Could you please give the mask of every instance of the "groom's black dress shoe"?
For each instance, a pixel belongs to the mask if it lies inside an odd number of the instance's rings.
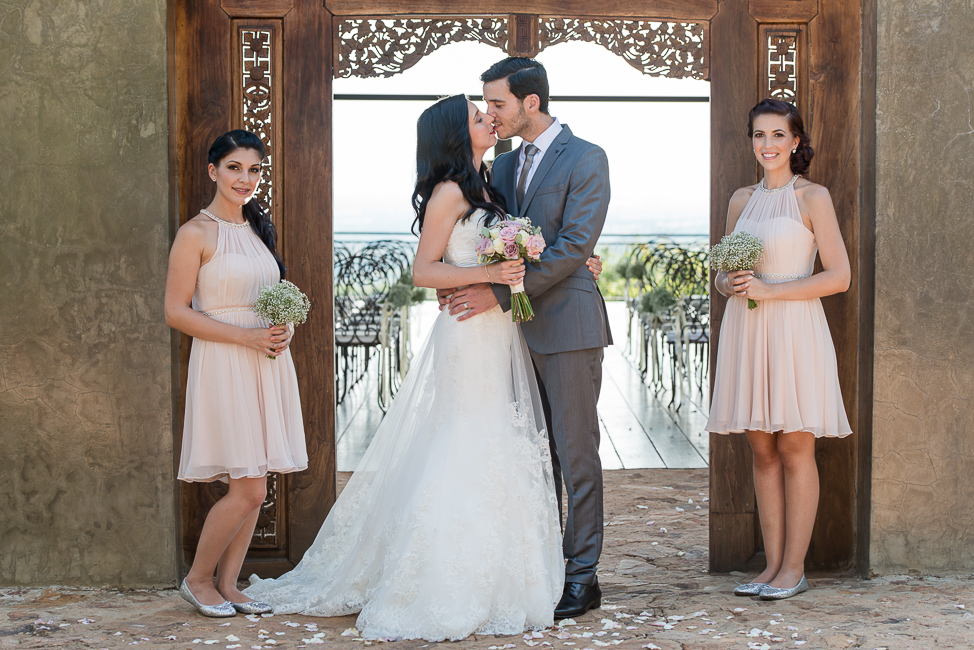
[[[597,609],[601,607],[601,601],[602,593],[597,583],[590,585],[569,582],[565,584],[563,594],[553,614],[556,619],[570,618],[581,615],[591,609]]]

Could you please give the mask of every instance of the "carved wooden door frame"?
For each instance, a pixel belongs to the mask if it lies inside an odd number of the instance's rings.
[[[343,20],[356,19],[508,18],[507,51],[532,56],[555,39],[543,29],[546,20],[618,22],[681,22],[699,25],[705,38],[706,77],[711,80],[711,231],[714,241],[724,232],[726,206],[734,189],[756,181],[759,172],[744,131],[747,110],[770,92],[798,102],[817,152],[810,178],[830,188],[853,265],[853,287],[844,295],[823,299],[836,345],[843,395],[856,436],[820,444],[816,452],[822,478],[820,514],[812,540],[809,568],[867,567],[871,419],[873,215],[870,126],[874,118],[867,111],[872,65],[869,30],[863,28],[863,15],[874,16],[876,0],[790,0],[484,0],[169,0],[172,233],[210,199],[203,172],[207,146],[219,133],[244,125],[270,129],[272,202],[292,280],[308,292],[316,305],[294,348],[309,447],[310,470],[279,480],[276,506],[277,546],[252,550],[246,569],[273,576],[293,566],[308,548],[335,498],[334,348],[332,314],[332,181],[331,138],[333,70],[349,65],[342,41]],[[741,436],[711,436],[710,566],[715,572],[744,568],[760,547],[747,441]],[[194,485],[178,489],[183,568],[189,563],[202,517],[214,497],[213,487]],[[173,337],[175,446],[178,455],[188,338]],[[718,295],[712,305],[712,365],[725,302]],[[612,49],[610,34],[602,44]]]
[[[319,1],[291,0],[169,0],[171,233],[208,203],[213,194],[204,173],[207,148],[215,138],[233,127],[258,130],[270,144],[269,180],[272,215],[280,230],[280,247],[289,269],[289,277],[313,299],[313,308],[292,352],[297,372],[308,445],[309,469],[303,473],[273,477],[269,482],[269,495],[243,574],[278,575],[293,567],[308,549],[336,496],[335,467],[332,309],[331,144],[331,19]],[[177,484],[177,544],[182,572],[190,566],[204,515],[220,492],[220,484]],[[175,458],[179,456],[189,337],[173,335]]]

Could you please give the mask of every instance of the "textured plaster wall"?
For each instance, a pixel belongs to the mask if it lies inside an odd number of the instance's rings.
[[[970,0],[878,0],[877,231],[874,425],[871,540],[871,569],[877,573],[974,569],[974,280],[974,44],[974,3]]]
[[[169,329],[164,325],[162,305],[169,237],[168,212],[166,0],[0,0],[0,439],[0,584],[157,585],[173,583],[175,570]]]

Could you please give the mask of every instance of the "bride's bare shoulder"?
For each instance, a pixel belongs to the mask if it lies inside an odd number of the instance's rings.
[[[431,193],[427,209],[427,213],[433,212],[441,214],[461,214],[467,211],[468,204],[459,185],[453,181],[443,181],[435,186]]]
[[[433,189],[430,196],[430,201],[437,200],[441,202],[450,202],[458,200],[463,200],[463,194],[459,185],[454,181],[447,181],[439,182]]]

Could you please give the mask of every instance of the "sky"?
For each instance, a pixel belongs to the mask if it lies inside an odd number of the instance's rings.
[[[611,200],[603,234],[705,234],[709,232],[710,103],[616,103],[550,102],[550,114],[571,127],[574,134],[605,149],[610,165]],[[408,232],[414,216],[409,202],[415,179],[416,120],[429,102],[340,100],[334,102],[334,197],[336,238],[344,232]],[[595,44],[575,42],[551,46],[537,57],[547,68],[551,95],[709,96],[709,82],[699,80],[658,78],[643,75],[618,56]],[[506,55],[499,49],[481,43],[457,43],[440,48],[403,73],[384,79],[335,79],[333,93],[454,94],[482,95],[479,74]]]

